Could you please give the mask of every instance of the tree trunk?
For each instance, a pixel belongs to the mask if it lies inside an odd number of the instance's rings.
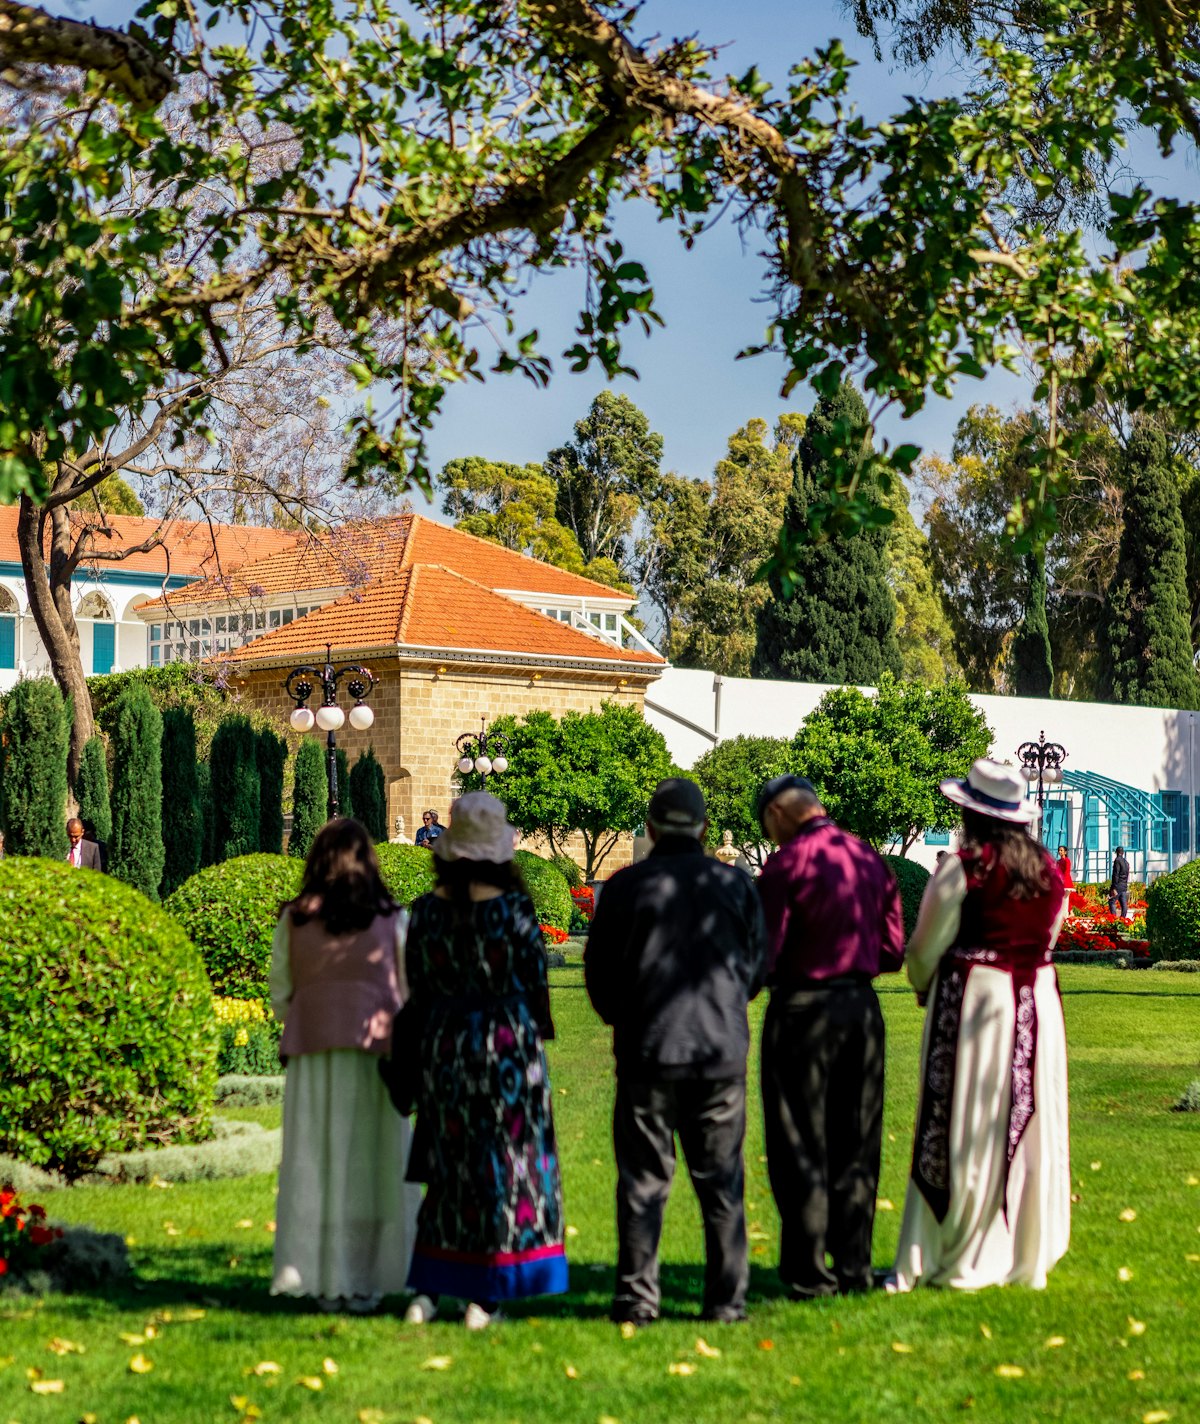
[[[85,743],[94,735],[94,718],[82,662],[78,630],[71,605],[72,565],[69,518],[65,509],[57,509],[51,517],[52,539],[50,562],[45,561],[43,538],[43,510],[22,494],[18,519],[18,539],[25,585],[38,634],[50,660],[52,674],[63,695],[71,699],[73,711],[68,757],[68,781],[73,790]]]

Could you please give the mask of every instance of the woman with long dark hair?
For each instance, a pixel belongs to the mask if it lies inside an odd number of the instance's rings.
[[[921,1082],[912,1167],[891,1289],[908,1290],[920,1282],[971,1290],[1010,1282],[1044,1288],[1048,1271],[1068,1248],[1070,1217],[1066,1040],[1061,1002],[1050,954],[1065,912],[1062,879],[1049,853],[1029,836],[1024,780],[1013,768],[983,759],[974,763],[966,779],[942,782],[942,793],[963,808],[961,848],[940,865],[928,884],[907,953],[908,975],[927,1009],[921,1061]]]
[[[407,1279],[418,1194],[405,1180],[410,1134],[408,1121],[394,1112],[378,1072],[378,1059],[390,1050],[393,1020],[406,995],[403,961],[404,915],[383,884],[376,855],[365,827],[351,818],[327,822],[313,841],[297,896],[283,906],[273,944],[270,986],[273,1011],[284,1025],[280,1051],[286,1062],[282,1161],[279,1176],[272,1293],[314,1297],[325,1310],[371,1311],[383,1295],[403,1291]]]
[[[417,1120],[410,1176],[428,1184],[419,1215],[409,1285],[417,1293],[406,1318],[414,1324],[434,1318],[442,1295],[467,1301],[466,1327],[484,1329],[504,1300],[567,1290],[561,1187],[544,1043],[555,1033],[550,1016],[545,946],[535,910],[512,860],[517,833],[507,820],[504,804],[486,792],[467,793],[453,805],[450,828],[432,844],[438,886],[413,904],[406,959],[413,1009],[421,1026]]]

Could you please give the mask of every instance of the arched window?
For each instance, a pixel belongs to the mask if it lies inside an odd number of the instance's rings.
[[[0,669],[14,669],[16,665],[16,642],[18,607],[15,599],[9,590],[0,585]]]
[[[102,593],[94,591],[87,594],[79,604],[78,617],[92,620],[92,674],[103,674],[111,672],[115,661],[115,626],[112,606]]]

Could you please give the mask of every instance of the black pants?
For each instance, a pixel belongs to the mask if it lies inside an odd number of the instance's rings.
[[[617,1222],[619,1245],[614,1316],[657,1316],[660,1301],[658,1255],[663,1216],[675,1169],[675,1133],[679,1139],[704,1221],[706,1264],[703,1308],[706,1315],[726,1319],[742,1319],[749,1274],[744,1206],[745,1079],[715,1081],[694,1079],[637,1083],[618,1080],[614,1115],[614,1141],[617,1169]]]
[[[773,994],[765,1017],[762,1044],[762,1087],[769,1177],[781,1220],[780,1276],[795,1296],[812,1297],[871,1287],[871,1245],[880,1162],[884,1065],[884,1025],[877,997],[869,982]]]

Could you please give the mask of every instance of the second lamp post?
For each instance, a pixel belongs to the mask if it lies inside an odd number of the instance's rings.
[[[480,775],[482,786],[486,789],[488,776],[493,773],[502,774],[508,769],[508,761],[505,755],[507,740],[502,734],[486,732],[486,719],[481,716],[481,729],[479,733],[465,732],[456,739],[456,746],[460,754],[457,763],[457,770],[464,776],[474,771]]]
[[[290,716],[290,724],[297,732],[306,733],[316,726],[327,733],[327,770],[329,789],[329,808],[331,818],[339,815],[340,803],[337,770],[336,732],[346,723],[347,715],[337,703],[338,684],[345,678],[347,693],[356,700],[347,717],[354,730],[366,731],[374,724],[374,712],[366,703],[376,681],[372,673],[362,665],[349,664],[333,665],[330,660],[331,648],[327,644],[324,668],[307,665],[294,668],[285,681],[285,688],[296,704]],[[319,683],[323,699],[315,714],[306,704]]]

